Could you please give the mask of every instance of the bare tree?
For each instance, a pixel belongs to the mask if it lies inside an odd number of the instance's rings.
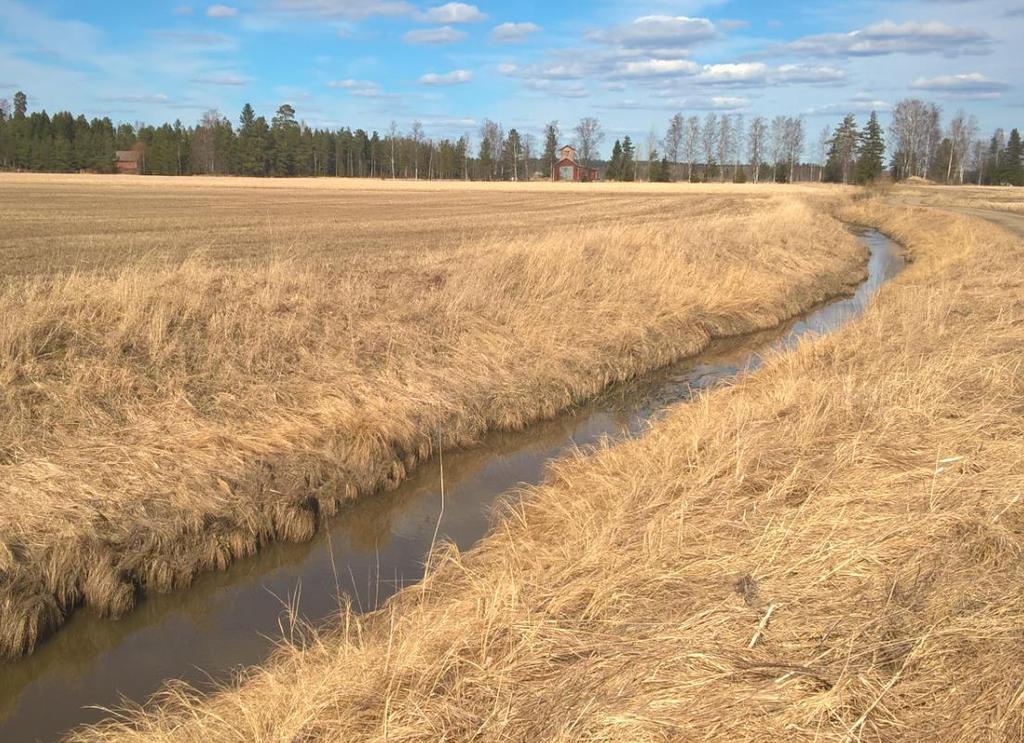
[[[985,166],[985,144],[983,140],[979,139],[975,139],[971,146],[971,155],[972,167],[976,169],[977,179],[977,185],[982,185],[983,181]]]
[[[735,114],[733,126],[733,137],[734,143],[733,147],[734,167],[733,180],[736,180],[737,176],[743,164],[743,147],[745,139],[745,119],[744,114]]]
[[[727,167],[732,158],[733,142],[732,118],[728,115],[722,115],[719,120],[719,127],[717,149],[717,160],[720,166],[720,180],[725,181]]]
[[[913,175],[927,176],[931,163],[933,152],[940,138],[938,132],[940,111],[934,104],[929,104],[917,99],[903,99],[897,103],[893,110],[890,127],[891,141],[895,151],[897,178],[903,178]]]
[[[951,120],[947,132],[947,137],[950,143],[946,173],[946,183],[952,182],[955,162],[959,183],[963,183],[964,173],[971,143],[977,136],[977,122],[974,116],[969,117],[961,108]]]
[[[687,164],[687,182],[692,181],[694,160],[698,149],[701,131],[700,121],[697,116],[690,116],[687,120],[684,138],[684,148]]]
[[[772,182],[776,182],[778,165],[782,162],[787,150],[787,142],[786,138],[788,123],[788,118],[784,116],[777,116],[772,119],[770,130],[770,143],[769,147],[772,164]]]
[[[678,165],[680,154],[685,136],[686,125],[686,121],[681,113],[676,113],[670,120],[665,139],[665,155],[672,164],[674,172],[674,176],[677,175]]]
[[[389,131],[390,147],[391,175],[392,179],[395,179],[396,175],[396,166],[395,162],[396,146],[398,138],[398,127],[395,121],[391,120]]]
[[[751,121],[748,136],[748,147],[751,166],[755,183],[759,182],[760,170],[765,154],[767,145],[768,127],[766,120],[763,116],[757,116]]]
[[[412,144],[412,151],[414,171],[414,179],[418,180],[420,153],[419,154],[420,146],[424,136],[423,128],[421,122],[417,120],[413,122],[410,134],[410,140]]]
[[[796,173],[795,169],[801,159],[804,147],[804,141],[805,137],[803,117],[788,117],[786,128],[786,152],[790,167],[789,178],[790,183],[794,182]]]
[[[707,180],[709,174],[713,165],[714,165],[718,139],[718,118],[716,114],[712,112],[706,115],[701,135],[701,140],[705,162],[704,179]]]
[[[574,130],[581,160],[584,167],[589,167],[590,161],[597,156],[599,147],[604,138],[604,133],[598,120],[593,117],[585,117],[579,121]]]
[[[820,132],[817,144],[818,174],[818,182],[822,181],[826,162],[830,145],[832,140],[832,132],[830,127],[826,125]]]
[[[217,161],[218,157],[216,137],[216,131],[223,119],[218,110],[210,109],[203,114],[199,124],[193,135],[191,145],[191,156],[193,171],[201,173],[212,174],[217,172]]]
[[[647,137],[646,157],[647,167],[647,181],[651,181],[652,168],[657,157],[658,136],[653,126]]]
[[[524,163],[524,172],[525,180],[530,181],[530,173],[529,169],[531,159],[535,156],[537,141],[536,137],[532,134],[527,133],[522,139],[522,152]]]

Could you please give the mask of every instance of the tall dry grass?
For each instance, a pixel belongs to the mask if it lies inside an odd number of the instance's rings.
[[[345,500],[393,485],[437,446],[469,446],[490,428],[514,428],[550,416],[618,381],[700,350],[710,338],[770,326],[846,288],[862,275],[863,254],[851,236],[813,204],[830,196],[737,198],[731,214],[727,197],[689,214],[677,193],[678,210],[649,221],[646,214],[580,227],[588,202],[580,190],[564,191],[577,201],[528,237],[490,236],[417,251],[414,243],[395,251],[350,249],[339,257],[299,246],[242,260],[192,255],[111,262],[99,270],[8,278],[0,292],[0,655],[23,653],[83,603],[110,617],[130,610],[140,592],[182,589],[201,571],[221,568],[272,539],[304,540]],[[167,223],[188,222],[175,210]],[[495,209],[508,196],[494,191]]]
[[[188,741],[453,740],[1020,740],[1024,735],[1024,692],[1018,666],[1024,650],[1024,511],[1020,500],[1024,487],[1024,241],[975,219],[888,207],[871,200],[845,210],[845,218],[882,228],[907,246],[915,263],[879,293],[864,317],[828,337],[802,344],[736,384],[677,407],[645,437],[558,464],[472,553],[438,555],[431,577],[367,618],[343,612],[335,629],[312,633],[216,695],[203,697],[175,687],[144,713],[72,736],[79,743]]]

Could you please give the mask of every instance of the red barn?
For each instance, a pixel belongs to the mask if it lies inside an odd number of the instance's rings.
[[[138,150],[129,150],[127,151],[116,151],[114,159],[115,161],[115,169],[117,173],[132,174],[138,174],[141,172],[142,152]]]
[[[552,181],[569,181],[576,182],[597,180],[597,169],[580,165],[576,149],[569,144],[559,149],[559,159],[552,170]]]

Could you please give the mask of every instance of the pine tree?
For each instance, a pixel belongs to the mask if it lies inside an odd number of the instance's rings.
[[[852,114],[848,114],[835,132],[829,144],[829,150],[824,172],[824,181],[848,184],[854,174],[854,168],[859,137],[855,118]]]
[[[278,109],[272,121],[271,130],[273,146],[273,171],[276,176],[290,176],[295,175],[298,168],[298,164],[300,140],[300,128],[295,119],[295,110],[290,104],[283,104]]]
[[[635,148],[630,137],[627,134],[622,141],[622,154],[619,180],[631,182],[635,180],[635,175],[636,171],[635,164]]]
[[[621,142],[617,139],[614,143],[610,163],[605,178],[610,181],[620,180],[621,173],[622,157],[623,154]]]
[[[868,122],[860,136],[855,169],[855,179],[857,183],[867,183],[875,180],[882,175],[885,144],[881,126],[878,121],[877,114],[872,112]]]
[[[19,91],[15,93],[13,100],[13,119],[24,119],[27,112],[27,97],[25,93],[19,90]]]
[[[544,139],[545,143],[542,161],[542,173],[547,178],[551,178],[553,168],[557,158],[557,154],[559,130],[557,121],[552,121],[545,126],[544,133]]]
[[[1024,151],[1022,151],[1022,140],[1018,129],[1014,128],[1011,132],[1001,160],[1001,171],[1002,181],[1013,186],[1024,186]]]

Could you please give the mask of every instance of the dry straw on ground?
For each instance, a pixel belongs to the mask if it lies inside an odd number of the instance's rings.
[[[79,734],[78,743],[189,741],[464,740],[1020,740],[1024,734],[1024,692],[1018,667],[1024,654],[1024,513],[1020,499],[1024,486],[1024,242],[978,220],[868,202],[844,211],[847,219],[878,225],[909,247],[915,264],[881,291],[865,316],[831,336],[804,344],[736,384],[677,408],[644,438],[559,464],[475,551],[442,555],[426,585],[407,590],[380,613],[362,618],[343,613],[336,629],[315,634],[213,697],[195,697],[177,688],[144,715]]]
[[[0,655],[26,651],[82,602],[111,617],[130,610],[139,592],[175,590],[274,539],[304,540],[342,501],[395,483],[432,451],[439,430],[447,447],[471,444],[488,428],[516,428],[564,409],[610,384],[698,351],[712,337],[767,327],[845,289],[863,274],[863,252],[838,222],[822,214],[816,203],[837,198],[835,190],[651,189],[375,185],[368,189],[336,182],[181,181],[10,177],[0,180],[6,234],[2,255],[7,275],[0,287]]]

